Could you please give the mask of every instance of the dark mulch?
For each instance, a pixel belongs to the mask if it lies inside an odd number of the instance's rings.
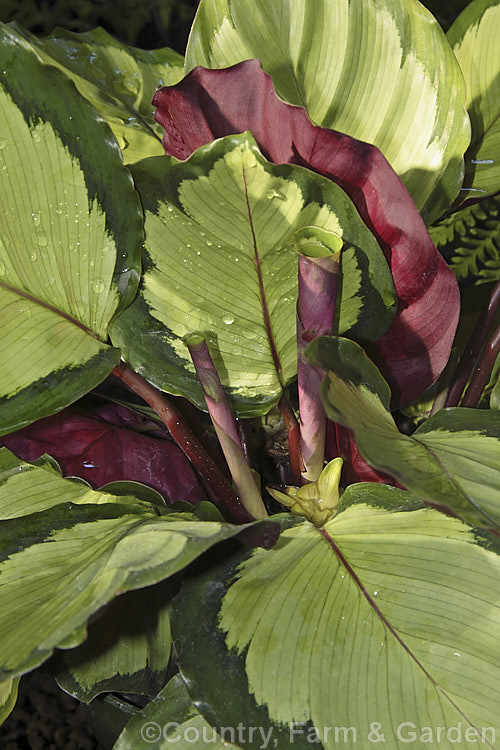
[[[94,737],[87,712],[79,702],[62,691],[51,677],[37,671],[22,678],[16,707],[0,728],[0,750],[98,750],[99,746]]]

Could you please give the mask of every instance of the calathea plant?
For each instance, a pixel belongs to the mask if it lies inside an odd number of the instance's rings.
[[[107,747],[324,747],[457,747],[499,747],[500,420],[498,410],[498,277],[483,285],[485,255],[470,215],[500,190],[498,126],[499,79],[494,40],[500,25],[499,1],[473,0],[446,35],[418,0],[344,3],[339,0],[201,0],[184,59],[169,50],[146,52],[125,46],[99,30],[79,35],[60,30],[42,40],[15,26],[2,26],[0,44],[0,295],[2,338],[0,417],[0,717],[9,716],[22,675],[42,665],[65,690],[96,709],[113,706],[122,718]],[[457,256],[454,226],[476,254],[468,284],[460,290],[449,261]]]

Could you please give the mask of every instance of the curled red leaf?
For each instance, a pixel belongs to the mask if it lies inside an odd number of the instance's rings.
[[[378,340],[372,353],[392,389],[394,407],[413,400],[436,380],[448,360],[459,315],[459,293],[455,277],[433,244],[422,219],[408,191],[380,151],[375,147],[344,134],[312,125],[304,108],[287,104],[277,97],[270,76],[263,71],[258,60],[248,60],[225,70],[194,69],[177,85],[160,89],[154,95],[155,118],[165,129],[163,141],[166,152],[183,161],[196,149],[217,138],[250,130],[266,158],[277,164],[288,163],[304,166],[334,181],[348,194],[364,221],[378,241],[390,266],[399,302],[396,316],[389,330]]]
[[[47,452],[58,461],[64,476],[75,476],[83,478],[96,488],[115,481],[137,481],[152,487],[161,493],[168,505],[180,500],[195,503],[207,498],[188,461],[180,449],[171,441],[162,437],[148,435],[140,432],[144,422],[143,418],[130,410],[116,405],[108,405],[95,411],[92,416],[84,415],[70,408],[50,417],[44,418],[16,432],[2,438],[4,445],[24,461],[34,461]]]

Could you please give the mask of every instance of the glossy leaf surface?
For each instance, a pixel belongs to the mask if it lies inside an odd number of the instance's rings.
[[[15,678],[11,679],[7,679],[0,682],[0,725],[2,724],[12,711],[16,703],[20,678]]]
[[[180,676],[176,675],[143,710],[140,715],[130,720],[115,744],[113,750],[136,750],[145,740],[152,750],[168,750],[174,742],[178,750],[198,750],[209,747],[219,750],[237,750],[240,746],[228,741],[229,737],[235,737],[235,732],[229,727],[223,740],[203,717],[192,702]]]
[[[198,65],[210,68],[226,67],[250,58],[260,58],[264,69],[271,74],[278,94],[285,101],[305,107],[313,122],[375,145],[379,148],[403,181],[428,223],[439,217],[452,203],[462,183],[464,154],[469,142],[470,127],[464,105],[464,85],[459,67],[442,30],[430,13],[417,0],[381,0],[375,3],[354,3],[347,0],[273,0],[272,5],[266,0],[203,0],[194,22],[186,53],[186,71]]]
[[[142,224],[139,201],[110,130],[89,103],[78,94],[73,85],[59,71],[41,64],[26,42],[5,26],[0,31],[0,134],[0,203],[4,220],[0,229],[0,320],[3,354],[0,364],[0,435],[61,409],[100,383],[119,361],[119,353],[106,345],[108,321],[133,298],[138,279]]]
[[[0,454],[0,627],[2,634],[0,646],[0,679],[7,679],[33,669],[49,657],[55,647],[71,648],[84,641],[86,620],[94,613],[120,593],[154,584],[172,575],[219,541],[233,537],[243,528],[216,521],[199,521],[189,513],[170,513],[160,517],[151,508],[132,497],[119,497],[94,491],[83,485],[61,478],[51,467],[33,467],[17,460],[4,448]]]
[[[411,728],[462,725],[461,748],[472,748],[479,737],[472,728],[490,727],[484,745],[493,749],[498,732],[499,668],[499,600],[497,586],[500,563],[498,542],[481,538],[473,528],[429,508],[423,509],[408,492],[369,483],[349,486],[344,496],[342,511],[321,530],[304,521],[284,530],[273,549],[239,556],[189,582],[175,600],[172,627],[180,668],[191,699],[213,727],[261,727],[272,735],[272,746],[283,750],[292,744],[302,749],[312,746],[311,727],[316,727],[316,748],[363,748],[371,731],[378,727],[389,747],[400,747]],[[435,734],[416,746],[451,750],[455,745],[443,734],[438,740]],[[247,734],[244,747],[258,747],[258,737],[249,742]]]
[[[142,50],[122,43],[100,28],[82,33],[75,33],[62,29],[56,29],[51,36],[40,39],[19,26],[18,31],[30,42],[45,63],[58,67],[74,82],[78,90],[97,110],[109,125],[122,151],[125,162],[130,163],[146,157],[161,154],[161,134],[152,117],[151,99],[157,86],[174,84],[183,76],[183,57],[169,48],[153,50]]]
[[[500,57],[498,49],[498,42],[500,34],[500,2],[496,0],[473,0],[462,12],[449,30],[447,36],[464,75],[466,86],[466,104],[470,117],[472,128],[472,137],[470,146],[465,156],[465,180],[460,195],[460,201],[481,199],[500,191]]]
[[[114,599],[100,616],[89,625],[86,641],[76,648],[57,653],[56,679],[60,687],[87,704],[96,696],[104,692],[134,693],[154,696],[163,686],[170,657],[170,646],[169,601],[171,594],[168,581],[126,593]]]
[[[156,117],[165,127],[164,143],[167,152],[183,160],[195,149],[215,138],[247,129],[251,130],[262,152],[274,162],[300,164],[333,180],[348,194],[383,250],[390,266],[399,302],[398,314],[389,330],[377,343],[384,374],[390,379],[395,404],[408,403],[434,382],[447,362],[457,322],[459,309],[458,289],[452,273],[433,245],[422,219],[406,189],[379,150],[340,133],[313,126],[303,109],[285,104],[276,97],[270,76],[264,73],[257,60],[242,63],[228,70],[214,71],[197,68],[175,87],[161,89],[155,96]]]
[[[313,225],[340,234],[344,242],[338,330],[372,341],[389,327],[393,315],[394,291],[387,264],[374,237],[367,229],[347,195],[333,183],[296,166],[270,164],[262,156],[250,133],[219,140],[200,149],[183,163],[164,157],[145,160],[132,167],[135,182],[142,198],[146,216],[146,254],[140,296],[111,326],[112,343],[121,347],[127,361],[161,389],[186,396],[202,408],[207,408],[183,336],[199,331],[205,339],[222,382],[240,415],[264,414],[280,397],[284,386],[296,376],[296,346],[297,252],[292,238],[297,228]]]
[[[329,417],[353,430],[361,454],[373,467],[394,477],[415,494],[426,501],[448,507],[465,518],[483,526],[497,526],[500,522],[500,473],[498,459],[500,452],[500,414],[495,411],[458,408],[442,410],[429,419],[409,437],[399,432],[389,410],[390,391],[386,382],[361,348],[353,342],[335,337],[323,337],[310,344],[308,354],[312,362],[327,373],[322,386],[322,397]]]

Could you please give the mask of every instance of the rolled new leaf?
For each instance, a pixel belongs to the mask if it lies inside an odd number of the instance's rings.
[[[209,413],[239,496],[242,503],[251,515],[256,518],[266,517],[267,513],[242,447],[234,418],[230,410],[223,388],[209,352],[205,339],[200,334],[189,334],[184,340],[192,358],[196,373],[203,390]]]
[[[364,351],[355,342],[337,337],[320,337],[308,347],[307,355],[311,362],[325,370],[326,376],[322,386],[322,396],[328,416],[352,431],[363,458],[373,467],[392,476],[407,489],[426,502],[447,508],[468,522],[487,527],[500,527],[500,472],[497,465],[500,452],[500,415],[494,410],[451,408],[441,410],[425,422],[410,436],[400,433],[389,410],[390,392],[388,385]]]
[[[298,164],[327,177],[341,187],[353,201],[362,219],[383,250],[390,267],[399,303],[398,311],[390,328],[376,341],[380,368],[392,386],[394,407],[411,402],[437,379],[448,360],[459,316],[459,294],[455,277],[433,244],[417,208],[407,190],[382,153],[375,147],[339,132],[314,126],[303,108],[289,105],[277,98],[270,76],[263,71],[258,60],[248,60],[225,70],[207,70],[197,67],[178,84],[157,91],[153,100],[156,107],[155,118],[166,128],[163,142],[167,153],[184,160],[197,148],[217,138],[249,129],[268,159],[277,164]]]
[[[336,233],[323,230],[317,227],[303,227],[295,233],[293,239],[299,254],[298,277],[297,333],[298,355],[297,359],[299,407],[301,426],[301,453],[305,468],[303,474],[304,478],[312,482],[318,479],[323,468],[325,457],[326,428],[327,420],[319,389],[325,373],[309,363],[304,356],[304,352],[309,343],[318,336],[331,333],[333,329],[338,285],[340,252],[343,242],[340,236]]]

